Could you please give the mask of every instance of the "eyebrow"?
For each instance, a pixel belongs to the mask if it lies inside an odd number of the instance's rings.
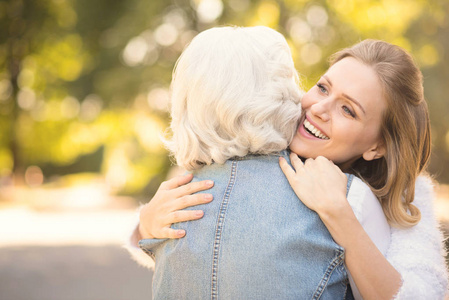
[[[366,113],[364,109],[360,103],[358,101],[344,93],[342,95],[346,98],[352,102],[360,108],[365,115]],[[322,77],[326,79],[331,87],[332,87],[332,83],[330,79],[329,80],[328,76],[324,75]]]

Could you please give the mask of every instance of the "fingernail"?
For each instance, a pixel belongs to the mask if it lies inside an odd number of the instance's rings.
[[[177,232],[177,236],[180,237],[184,236],[185,235],[185,231],[183,230],[178,230]]]
[[[197,211],[196,213],[195,211],[195,216],[198,217],[204,216],[203,215],[203,211]]]
[[[205,182],[206,186],[211,186],[215,183],[213,181],[209,180],[208,180]]]
[[[205,194],[204,197],[205,200],[209,201],[213,199],[213,196],[209,194]]]

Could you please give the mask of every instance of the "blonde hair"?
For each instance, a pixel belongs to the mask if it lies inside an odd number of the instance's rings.
[[[172,139],[164,142],[176,159],[178,165],[190,170],[214,163],[223,163],[230,158],[244,156],[248,154],[268,154],[286,149],[294,135],[300,114],[300,103],[301,94],[298,83],[298,75],[295,69],[288,44],[281,34],[270,28],[260,26],[247,28],[235,27],[227,27],[213,28],[202,32],[195,37],[179,58],[176,64],[171,85],[171,123]]]
[[[423,91],[422,74],[409,54],[401,48],[383,41],[365,40],[349,48],[338,52],[332,57],[331,64],[334,64],[346,57],[352,57],[373,68],[380,80],[388,107],[384,113],[381,128],[381,136],[386,148],[386,154],[382,158],[371,161],[366,161],[361,158],[353,166],[354,172],[360,175],[365,182],[369,184],[374,193],[380,200],[385,214],[390,224],[402,227],[410,227],[417,224],[420,220],[421,216],[419,209],[412,204],[414,198],[415,182],[420,172],[424,170],[429,160],[431,143],[429,114]]]

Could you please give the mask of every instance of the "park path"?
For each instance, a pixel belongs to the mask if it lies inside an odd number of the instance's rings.
[[[120,300],[151,299],[151,279],[152,273],[131,261],[126,251],[118,245],[100,246],[74,246],[31,246],[9,247],[0,248],[0,299],[5,300]]]
[[[104,300],[151,299],[151,271],[139,266],[131,260],[126,250],[120,247],[136,222],[135,209],[119,210],[76,211],[36,211],[21,207],[0,210],[0,299],[5,300]]]

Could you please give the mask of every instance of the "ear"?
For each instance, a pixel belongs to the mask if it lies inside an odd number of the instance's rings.
[[[362,156],[364,160],[369,161],[370,161],[381,158],[385,155],[386,151],[386,147],[385,147],[383,142],[380,142],[378,143],[365,152],[364,152]]]

